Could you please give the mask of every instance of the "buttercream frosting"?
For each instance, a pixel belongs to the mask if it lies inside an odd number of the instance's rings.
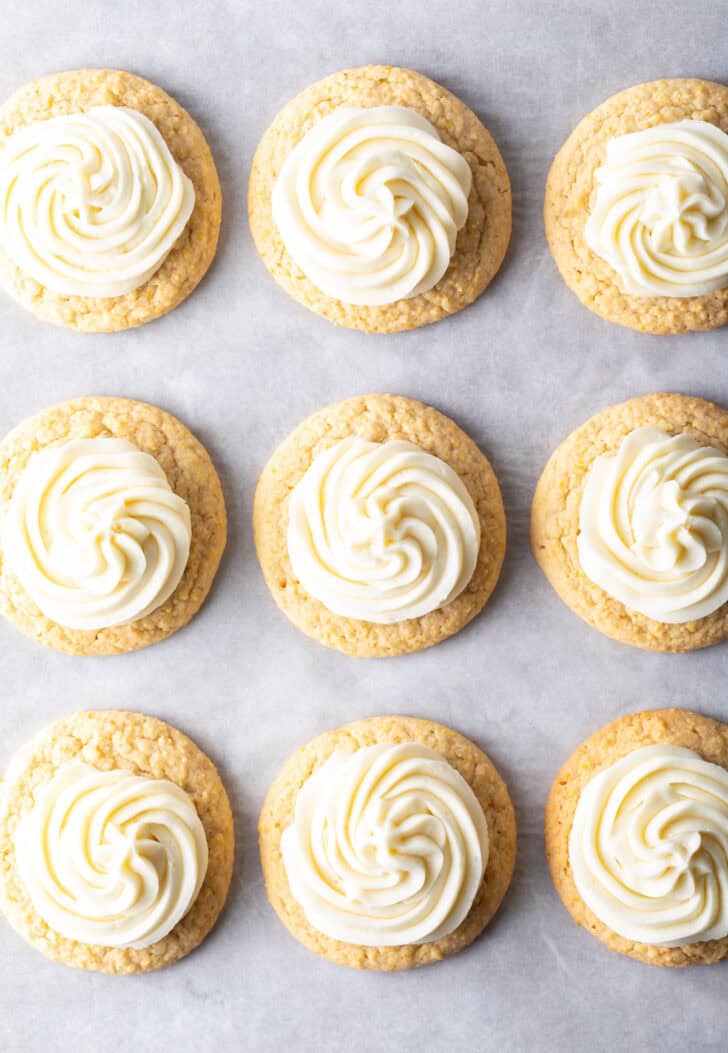
[[[42,449],[31,457],[18,481],[3,524],[3,556],[28,595],[48,618],[68,628],[96,630],[139,620],[163,604],[174,593],[187,563],[191,538],[191,519],[187,503],[173,492],[159,461],[123,438],[74,439]]]
[[[337,750],[308,778],[298,793],[292,825],[283,833],[281,847],[290,889],[312,926],[332,938],[367,946],[397,946],[438,940],[456,929],[468,914],[484,874],[489,852],[488,828],[483,810],[468,783],[441,755],[415,742],[398,745],[383,743],[349,752]]]
[[[477,563],[480,541],[480,524],[476,508],[462,480],[445,462],[408,441],[395,440],[379,443],[351,435],[318,455],[290,495],[288,549],[294,573],[306,590],[334,613],[354,619],[388,624],[423,615],[447,604],[465,590]]]
[[[75,761],[63,766],[36,794],[32,809],[18,824],[15,841],[17,872],[38,914],[55,931],[72,940],[107,947],[144,948],[166,936],[191,908],[203,883],[209,861],[206,835],[190,796],[175,783],[119,770],[99,771],[85,763]]]
[[[703,760],[694,750],[658,744],[637,749],[593,777],[586,785],[576,806],[569,843],[569,858],[575,885],[583,901],[604,924],[625,939],[669,948],[728,936],[728,770]]]
[[[692,297],[705,295],[728,285],[728,135],[716,125],[698,120],[681,120],[609,139],[604,163],[594,174],[596,191],[585,229],[586,244],[616,270],[627,293],[638,296]]]
[[[309,279],[324,293],[346,303],[374,306],[385,305],[431,290],[445,273],[455,249],[457,234],[466,222],[472,177],[469,165],[460,153],[443,143],[434,127],[414,110],[399,105],[367,108],[342,107],[318,121],[290,152],[283,165],[272,194],[272,214],[289,254]]]
[[[628,434],[615,453],[599,456],[588,472],[580,507],[580,530],[577,541],[580,564],[586,576],[626,606],[663,623],[685,623],[710,614],[728,600],[728,457],[718,450],[700,445],[687,434],[671,436],[656,427],[644,426]]]
[[[194,186],[173,157],[157,127],[142,113],[126,107],[100,106],[86,112],[53,117],[20,127],[0,145],[0,246],[19,268],[44,287],[58,294],[105,298],[120,296],[141,286],[157,271],[186,226],[195,204]]]

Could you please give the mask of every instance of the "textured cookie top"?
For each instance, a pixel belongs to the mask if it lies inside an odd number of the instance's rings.
[[[728,770],[728,726],[696,713],[677,709],[664,709],[625,716],[602,728],[582,743],[560,771],[553,784],[546,807],[546,851],[553,881],[564,903],[576,922],[589,930],[611,949],[648,963],[663,966],[706,964],[723,959],[728,955],[728,937],[669,947],[641,942],[618,935],[592,912],[578,893],[570,861],[569,842],[577,806],[583,792],[592,779],[635,751],[659,745],[692,751],[705,761]]]
[[[723,641],[728,634],[728,606],[724,603],[707,616],[670,624],[628,607],[591,580],[584,571],[579,554],[582,503],[592,467],[601,455],[616,453],[626,436],[643,427],[659,429],[669,436],[686,435],[703,447],[715,447],[722,455],[728,451],[728,411],[702,399],[674,394],[654,394],[636,398],[608,408],[589,420],[564,441],[549,459],[536,488],[531,511],[531,541],[534,554],[546,576],[564,602],[589,623],[607,635],[623,642],[658,651],[687,651]]]
[[[221,485],[209,457],[199,441],[174,417],[148,404],[119,398],[83,397],[48,408],[22,423],[0,442],[0,523],[5,521],[17,487],[34,453],[67,441],[106,438],[124,440],[156,460],[174,494],[188,506],[191,531],[189,553],[181,580],[172,594],[162,604],[132,623],[99,629],[67,628],[42,612],[23,587],[0,548],[0,611],[25,633],[41,643],[72,654],[113,654],[134,650],[162,639],[186,624],[198,610],[207,595],[218,566],[226,541],[226,514]]]
[[[165,145],[194,189],[194,206],[188,221],[163,262],[142,285],[110,298],[57,292],[28,275],[0,248],[0,280],[15,299],[43,319],[82,331],[102,332],[120,330],[140,325],[169,311],[187,297],[207,271],[216,251],[221,215],[221,192],[215,165],[204,136],[189,114],[161,89],[132,74],[113,70],[86,69],[47,75],[17,90],[0,109],[0,143],[32,123],[73,114],[85,114],[100,107],[125,107],[149,119],[161,135]]]
[[[336,73],[310,86],[281,110],[259,144],[251,171],[248,202],[251,230],[260,255],[276,280],[298,301],[337,324],[369,332],[396,332],[433,322],[468,305],[485,289],[501,265],[511,233],[511,195],[507,172],[496,145],[477,117],[456,97],[418,72],[389,66],[368,66]],[[289,154],[320,120],[342,107],[365,108],[382,107],[408,107],[432,124],[443,143],[464,157],[472,172],[467,219],[457,235],[455,252],[446,273],[431,290],[384,306],[350,305],[323,293],[298,267],[286,249],[272,212],[272,192]]]
[[[46,728],[15,755],[0,789],[0,906],[15,929],[44,955],[74,967],[119,974],[145,972],[171,964],[195,948],[212,928],[224,904],[232,872],[234,841],[232,814],[225,790],[211,761],[185,735],[160,720],[142,714],[110,710],[73,713]],[[19,872],[15,846],[17,829],[58,773],[77,762],[106,773],[115,770],[172,782],[190,797],[207,838],[208,862],[204,882],[191,908],[167,936],[144,948],[101,947],[71,939],[52,929],[35,910]]]
[[[544,211],[547,236],[556,262],[566,283],[586,306],[608,320],[642,331],[653,333],[672,333],[716,328],[728,322],[728,285],[699,296],[676,298],[668,296],[637,296],[627,291],[616,270],[604,259],[589,248],[585,235],[585,227],[596,201],[595,172],[605,163],[609,141],[621,136],[672,122],[701,121],[714,125],[728,134],[728,86],[695,79],[673,79],[652,82],[627,89],[610,98],[579,123],[557,155],[547,181]]]
[[[440,960],[466,947],[480,934],[496,912],[510,883],[515,861],[516,839],[515,817],[505,784],[488,758],[478,747],[457,732],[433,722],[406,717],[386,716],[359,721],[322,735],[310,742],[290,758],[270,787],[259,818],[259,832],[261,859],[269,898],[275,910],[292,935],[310,949],[334,962],[351,967],[387,971],[409,968]],[[291,891],[281,849],[282,833],[293,824],[299,791],[314,772],[318,771],[338,751],[346,752],[382,744],[400,744],[417,743],[433,751],[449,763],[470,786],[486,818],[489,844],[487,868],[470,910],[460,925],[450,934],[432,942],[399,946],[363,946],[331,938],[312,926]]]
[[[378,657],[408,653],[435,644],[458,631],[482,609],[496,584],[505,551],[505,518],[498,484],[490,464],[480,450],[454,422],[432,408],[402,396],[372,395],[355,397],[320,410],[301,424],[279,447],[260,476],[254,503],[254,529],[258,556],[267,583],[278,605],[300,629],[325,644],[352,655]],[[480,542],[475,569],[467,585],[451,602],[422,616],[384,625],[335,614],[307,592],[292,570],[288,544],[289,514],[292,492],[318,455],[353,435],[374,443],[402,439],[441,459],[454,471],[466,488],[480,521]]]

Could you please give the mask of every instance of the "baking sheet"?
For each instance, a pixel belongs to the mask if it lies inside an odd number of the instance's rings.
[[[234,805],[239,855],[227,911],[199,952],[163,973],[127,979],[81,974],[45,960],[0,923],[0,1048],[9,1053],[195,1050],[308,1051],[657,1050],[724,1049],[727,966],[659,971],[614,955],[573,925],[552,888],[543,855],[541,806],[559,765],[584,736],[618,715],[646,706],[685,705],[728,721],[725,679],[728,645],[688,656],[651,655],[608,641],[569,612],[545,583],[528,550],[527,521],[533,486],[550,451],[570,430],[607,404],[657,389],[704,395],[728,406],[727,331],[673,338],[641,336],[601,321],[582,308],[561,282],[544,241],[540,214],[544,181],[553,154],[579,119],[617,89],[657,77],[691,75],[728,80],[726,6],[718,2],[475,2],[280,0],[256,3],[129,0],[123,4],[44,0],[3,3],[0,97],[42,73],[88,65],[125,67],[163,86],[193,113],[210,141],[224,185],[224,226],[217,261],[197,293],[165,319],[122,335],[78,335],[40,323],[0,296],[1,353],[0,432],[52,402],[80,394],[118,394],[157,403],[179,416],[206,444],[223,478],[230,520],[230,542],[211,599],[188,628],[149,650],[121,658],[74,659],[38,648],[6,624],[0,625],[3,688],[0,765],[38,728],[73,708],[115,706],[153,712],[188,732],[218,763]],[[247,228],[245,198],[251,153],[275,111],[306,85],[331,71],[368,62],[388,62],[417,68],[452,89],[484,120],[505,155],[514,191],[514,237],[503,271],[478,304],[441,324],[407,334],[377,338],[335,328],[289,300],[257,259]],[[319,960],[290,938],[267,904],[257,857],[254,821],[265,789],[287,755],[315,734],[355,718],[389,712],[427,716],[451,725],[478,741],[508,780],[520,822],[519,860],[511,892],[485,938],[445,963],[407,974],[357,974]],[[508,514],[509,548],[501,582],[485,613],[455,638],[423,654],[390,660],[355,660],[328,651],[298,633],[274,607],[257,568],[249,521],[255,480],[267,457],[299,420],[325,403],[374,390],[415,396],[453,416],[488,453],[500,479]]]

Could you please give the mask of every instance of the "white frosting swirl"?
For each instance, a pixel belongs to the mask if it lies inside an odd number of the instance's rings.
[[[489,852],[488,827],[482,808],[467,782],[441,755],[416,743],[393,745],[384,743],[347,752],[337,750],[304,784],[297,797],[293,824],[282,834],[281,849],[291,892],[314,927],[331,938],[366,946],[397,946],[438,940],[455,930],[467,916],[484,874]]]
[[[190,550],[191,522],[188,504],[174,493],[158,460],[125,440],[112,438],[74,439],[34,453],[15,487],[3,527],[3,556],[25,590],[47,617],[68,628],[97,630],[138,620],[163,604],[173,593],[184,572]]]
[[[354,619],[387,624],[421,616],[445,605],[464,591],[476,566],[480,542],[480,524],[476,508],[462,480],[446,463],[411,443],[399,439],[377,444],[351,435],[317,456],[290,496],[288,549],[293,571],[305,589],[334,613]]]
[[[670,948],[728,936],[728,770],[706,761],[690,749],[664,745],[652,745],[635,750],[592,778],[583,790],[576,807],[569,843],[569,856],[574,882],[583,901],[604,924],[626,939]]]
[[[670,436],[656,427],[640,427],[624,438],[616,454],[599,456],[588,473],[580,508],[580,531],[577,541],[580,564],[586,576],[627,607],[661,622],[674,624],[692,621],[714,612],[728,600],[728,457],[718,450],[698,445],[689,435]]]
[[[588,246],[613,267],[620,276],[625,290],[635,296],[699,297],[728,285],[728,135],[714,124],[696,120],[683,120],[612,138],[607,144],[605,164],[595,172],[596,197],[584,231]]]
[[[472,175],[464,156],[443,143],[434,127],[414,110],[396,105],[360,109],[342,107],[317,122],[286,158],[272,194],[272,213],[288,252],[309,279],[326,294],[346,303],[374,306],[385,305],[431,290],[445,273],[455,249],[457,233],[466,222]]]
[[[105,298],[120,296],[143,285],[157,270],[186,226],[194,207],[194,187],[172,156],[156,126],[144,114],[125,107],[102,106],[89,111],[41,120],[17,129],[0,147],[0,246],[22,271],[57,294]]]
[[[15,837],[15,857],[19,876],[38,914],[60,935],[80,942],[108,947],[145,948],[166,936],[190,909],[201,888],[209,862],[206,834],[189,795],[174,783],[118,770],[102,772],[80,761],[64,765],[36,795],[32,810],[19,822]]]

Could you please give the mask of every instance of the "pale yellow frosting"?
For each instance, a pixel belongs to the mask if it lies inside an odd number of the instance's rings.
[[[351,435],[317,456],[290,496],[288,549],[293,571],[306,590],[335,614],[360,620],[388,624],[423,615],[450,602],[466,588],[477,563],[480,541],[480,524],[476,508],[462,480],[446,463],[411,443],[397,439],[377,444]]]
[[[33,454],[16,486],[2,529],[3,557],[30,597],[47,617],[68,628],[95,630],[136,621],[165,603],[179,583],[188,559],[191,537],[191,522],[188,504],[173,492],[163,470],[156,459],[122,438],[73,439]]]
[[[681,120],[609,139],[604,163],[595,173],[596,194],[585,228],[585,239],[590,248],[616,270],[626,291],[637,296],[691,297],[704,295],[728,285],[728,135],[716,125],[698,120]]]
[[[192,184],[172,156],[156,126],[143,113],[124,107],[101,106],[82,113],[65,115],[31,123],[18,129],[0,145],[0,247],[24,273],[55,293],[104,298],[120,296],[141,286],[155,273],[186,226],[194,207],[195,193]]]
[[[685,623],[712,613],[728,601],[728,456],[715,449],[700,445],[687,435],[670,436],[656,427],[637,428],[624,439],[616,453],[598,457],[588,473],[580,508],[580,531],[577,541],[580,566],[590,579],[626,606],[663,623]]]
[[[467,782],[441,755],[416,743],[393,745],[384,743],[347,752],[337,749],[303,785],[297,796],[293,823],[282,835],[281,847],[290,889],[312,926],[331,938],[366,946],[397,946],[438,940],[456,929],[467,916],[484,875],[489,849],[488,827],[482,808]]]
[[[434,127],[415,111],[398,105],[367,108],[339,108],[316,123],[287,156],[272,193],[272,213],[288,252],[307,277],[325,294],[346,303],[376,306],[415,296],[433,288],[446,271],[455,248],[457,233],[466,221],[472,176],[468,162],[455,150],[443,143]]]
[[[575,885],[583,901],[604,924],[626,939],[670,948],[728,936],[728,770],[704,760],[693,750],[666,745],[652,745],[635,750],[592,778],[581,793],[574,816],[569,845],[569,858]]]
[[[207,839],[191,798],[173,782],[135,775],[124,770],[100,771],[85,763],[73,762],[62,767],[36,794],[33,807],[18,825],[15,838],[16,864],[20,878],[37,912],[52,929],[71,940],[107,947],[145,948],[166,936],[191,908],[201,888],[208,865]]]

